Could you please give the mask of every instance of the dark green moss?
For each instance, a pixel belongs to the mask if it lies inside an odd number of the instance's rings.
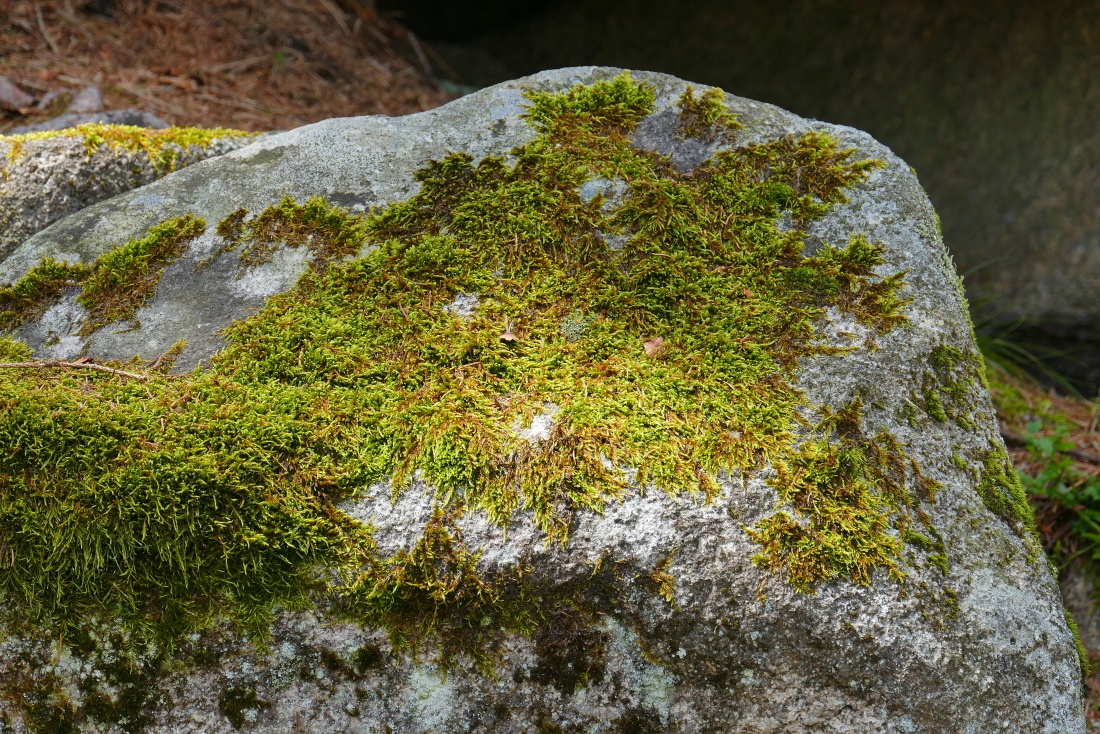
[[[364,676],[371,671],[382,667],[385,661],[383,654],[379,646],[373,643],[366,643],[358,648],[352,653],[351,662],[355,671],[360,677]]]
[[[234,729],[240,730],[252,721],[252,717],[271,706],[270,702],[259,698],[254,687],[243,685],[231,685],[220,690],[218,698],[218,710],[230,723]]]
[[[596,629],[586,614],[573,608],[561,607],[535,632],[536,654],[539,660],[532,670],[532,679],[545,685],[552,685],[566,695],[572,695],[577,688],[600,683],[604,678],[607,635]]]
[[[638,707],[630,709],[612,723],[614,734],[665,734],[667,729],[655,711],[647,708]]]

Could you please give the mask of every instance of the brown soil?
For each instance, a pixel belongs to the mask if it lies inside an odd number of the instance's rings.
[[[93,83],[103,91],[106,109],[141,108],[177,125],[222,126],[253,130],[287,129],[332,117],[375,114],[402,115],[435,107],[451,99],[430,74],[430,49],[392,19],[378,12],[367,0],[253,0],[0,0],[0,73],[39,100],[52,91],[59,93],[51,104],[0,113],[0,133],[12,127],[41,120],[64,111],[68,96]]]

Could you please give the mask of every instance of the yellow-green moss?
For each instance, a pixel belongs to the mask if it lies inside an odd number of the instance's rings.
[[[1035,522],[1034,512],[1029,503],[1023,486],[1004,448],[998,445],[986,451],[982,459],[982,465],[976,489],[984,504],[989,510],[1009,524],[1020,537],[1039,547],[1038,531]]]
[[[179,258],[193,239],[205,232],[205,222],[201,219],[187,215],[168,220],[152,227],[146,235],[107,252],[89,266],[44,259],[13,285],[0,289],[0,330],[12,330],[39,317],[62,296],[64,290],[70,287],[79,287],[81,292],[77,299],[87,312],[79,332],[85,337],[104,326],[117,321],[132,319],[137,310],[151,300],[164,268]]]
[[[1087,650],[1081,638],[1078,626],[1067,608],[1064,613],[1066,623],[1073,636],[1079,660],[1082,681],[1086,680],[1092,672],[1092,664]]]
[[[862,435],[858,403],[823,414],[815,431],[805,434],[805,397],[794,385],[800,359],[835,351],[820,342],[817,326],[831,306],[882,334],[904,322],[901,273],[878,278],[883,248],[855,234],[846,246],[805,255],[802,224],[822,215],[879,164],[857,160],[825,133],[811,133],[721,152],[686,175],[666,157],[630,146],[630,130],[653,109],[654,90],[625,77],[559,93],[528,92],[527,118],[539,134],[505,158],[454,153],[419,170],[416,197],[360,217],[318,201],[284,201],[248,220],[242,209],[216,226],[244,269],[266,261],[277,243],[309,249],[315,262],[293,289],[223,332],[228,344],[205,371],[139,383],[107,375],[10,371],[0,385],[0,555],[16,561],[0,569],[0,592],[20,618],[67,629],[93,616],[119,620],[141,636],[166,642],[224,619],[263,640],[275,606],[294,608],[324,594],[347,617],[387,628],[398,643],[410,645],[449,628],[457,641],[480,644],[494,628],[529,630],[538,620],[522,570],[491,580],[475,574],[476,555],[463,548],[452,518],[474,510],[501,524],[525,508],[548,538],[566,543],[576,510],[600,510],[633,483],[707,499],[718,491],[718,472],[777,467],[785,508],[749,530],[763,546],[757,560],[808,592],[836,576],[865,584],[877,568],[901,578],[899,531],[920,520],[934,490],[889,434]],[[419,469],[441,508],[416,548],[389,558],[380,557],[367,529],[335,505],[388,477],[399,494]],[[147,284],[200,224],[179,220],[100,259],[79,282],[108,282],[106,261]],[[581,199],[580,186],[595,177],[624,182],[622,200]],[[532,444],[513,431],[554,405],[549,438]],[[478,306],[467,319],[447,308],[459,294],[477,294]],[[44,299],[56,297],[59,280],[42,274]],[[42,302],[15,302],[24,317]],[[626,239],[619,250],[606,246],[612,236]]]
[[[66,288],[79,285],[89,274],[89,269],[83,265],[70,265],[65,262],[57,262],[50,258],[45,258],[13,285],[0,288],[0,330],[11,330],[38,318],[59,299]]]
[[[825,409],[825,419],[815,428],[818,436],[803,443],[794,453],[773,461],[778,476],[773,483],[779,492],[780,502],[798,512],[794,516],[784,508],[745,531],[762,546],[762,551],[752,559],[760,566],[785,571],[792,586],[807,593],[823,582],[842,575],[856,584],[868,584],[874,569],[884,569],[898,581],[906,575],[898,559],[904,541],[929,551],[943,549],[910,528],[915,519],[929,525],[926,516],[915,509],[918,501],[932,502],[940,485],[921,476],[918,468],[901,450],[892,436],[884,432],[872,437],[864,434],[860,425],[861,403],[857,400],[835,412]],[[907,488],[911,484],[919,490],[916,499]]]
[[[101,256],[81,283],[81,294],[77,301],[88,311],[80,333],[85,336],[106,325],[119,321],[132,319],[137,310],[151,300],[164,269],[183,254],[191,242],[205,231],[206,226],[204,220],[188,215],[168,220],[153,227],[145,237],[134,240]]]
[[[36,132],[7,136],[0,135],[0,143],[9,143],[8,166],[18,160],[25,152],[24,146],[26,142],[60,137],[83,138],[88,155],[92,155],[103,146],[113,150],[129,152],[144,152],[156,170],[166,173],[175,170],[180,152],[192,146],[204,148],[220,139],[230,137],[252,137],[258,133],[223,128],[170,127],[165,129],[155,129],[126,125],[87,123],[70,128]]]
[[[733,142],[736,131],[742,127],[734,114],[729,113],[725,105],[725,96],[723,90],[716,88],[709,88],[696,98],[694,88],[689,85],[678,99],[679,117],[675,136],[680,139],[697,138],[709,143],[720,137],[727,142]]]

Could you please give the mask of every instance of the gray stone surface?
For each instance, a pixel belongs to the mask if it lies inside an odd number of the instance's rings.
[[[12,154],[13,142],[8,136],[0,136],[0,259],[27,238],[52,223],[89,205],[144,185],[171,172],[155,165],[142,150],[131,152],[102,145],[90,154],[83,135],[61,135],[47,138],[21,141],[17,153]],[[222,154],[253,142],[253,137],[225,136],[206,146],[178,146],[177,168],[185,167],[195,162]],[[42,130],[58,130],[89,122],[112,124],[132,124],[133,113],[144,114],[134,110],[62,116],[56,126],[41,127]]]
[[[868,588],[838,580],[807,596],[750,562],[757,549],[743,530],[772,511],[777,500],[768,469],[752,476],[721,477],[722,492],[711,505],[654,491],[634,493],[602,514],[581,514],[567,546],[547,545],[526,515],[515,516],[506,533],[474,514],[459,519],[468,547],[482,550],[479,569],[511,569],[521,559],[562,587],[589,578],[600,559],[614,559],[623,599],[601,612],[586,634],[596,643],[575,651],[577,662],[599,662],[604,672],[576,691],[547,676],[533,639],[509,636],[492,677],[462,663],[446,672],[433,663],[432,652],[395,652],[379,631],[328,623],[321,611],[281,614],[270,654],[260,655],[241,641],[212,635],[194,644],[217,644],[217,661],[200,667],[183,660],[154,685],[147,732],[231,732],[234,728],[217,703],[230,691],[255,692],[241,713],[243,729],[258,732],[546,732],[911,733],[980,734],[999,732],[1078,734],[1084,730],[1078,663],[1056,583],[1044,559],[982,504],[971,472],[952,461],[953,454],[977,455],[1002,445],[986,391],[974,390],[976,428],[903,417],[906,397],[920,388],[931,350],[940,344],[974,348],[966,307],[927,198],[907,165],[868,135],[853,129],[804,120],[772,106],[730,96],[726,100],[745,126],[740,142],[764,141],[786,133],[821,130],[888,164],[810,230],[810,241],[843,246],[858,231],[887,246],[882,274],[906,270],[909,324],[869,345],[860,327],[834,314],[821,335],[853,351],[803,361],[798,382],[812,403],[836,406],[862,395],[866,430],[888,427],[927,476],[944,484],[935,504],[926,508],[946,547],[949,574],[916,562],[904,587],[877,573]],[[290,194],[300,200],[317,194],[354,210],[406,199],[417,190],[412,172],[449,152],[503,153],[534,135],[522,119],[522,86],[555,90],[614,76],[619,70],[587,67],[548,72],[484,90],[439,109],[403,118],[375,117],[331,120],[277,135],[87,208],[37,233],[0,264],[0,284],[17,279],[44,256],[87,262],[167,217],[193,213],[213,224],[240,206],[256,212]],[[68,300],[19,334],[42,356],[154,357],[182,337],[190,340],[181,368],[206,360],[220,347],[217,330],[289,287],[306,264],[288,254],[239,281],[227,264],[195,273],[193,266],[220,243],[209,233],[165,273],[154,301],[138,313],[142,328],[122,334],[107,326],[86,340],[65,333],[76,304]],[[372,523],[383,552],[412,547],[432,512],[431,488],[416,483],[393,504],[386,485],[343,506],[350,515]],[[694,166],[713,151],[672,139],[673,108],[686,83],[664,75],[635,73],[658,89],[658,111],[637,130],[636,144],[669,152],[681,165]],[[71,682],[103,662],[82,662],[49,642],[12,638],[0,644],[0,661],[31,660],[41,672]],[[632,583],[671,556],[675,605]],[[378,648],[377,665],[354,675],[329,662]]]

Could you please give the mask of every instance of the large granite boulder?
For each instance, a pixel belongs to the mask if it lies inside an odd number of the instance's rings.
[[[57,125],[24,134],[0,135],[0,259],[30,236],[56,221],[89,205],[141,186],[195,162],[222,154],[253,142],[255,134],[237,130],[185,128],[147,129],[137,127],[130,110],[116,113],[96,113],[91,116],[111,120],[112,124],[89,123],[72,115],[69,128],[59,129]]]
[[[928,201],[907,165],[867,135],[655,74],[577,67],[504,83],[421,115],[330,120],[269,138],[82,210],[30,238],[0,264],[0,322],[9,333],[0,354],[0,590],[8,636],[0,645],[0,686],[7,726],[16,731],[233,732],[1083,732],[1079,653],[1025,499],[1001,443],[962,293]]]

